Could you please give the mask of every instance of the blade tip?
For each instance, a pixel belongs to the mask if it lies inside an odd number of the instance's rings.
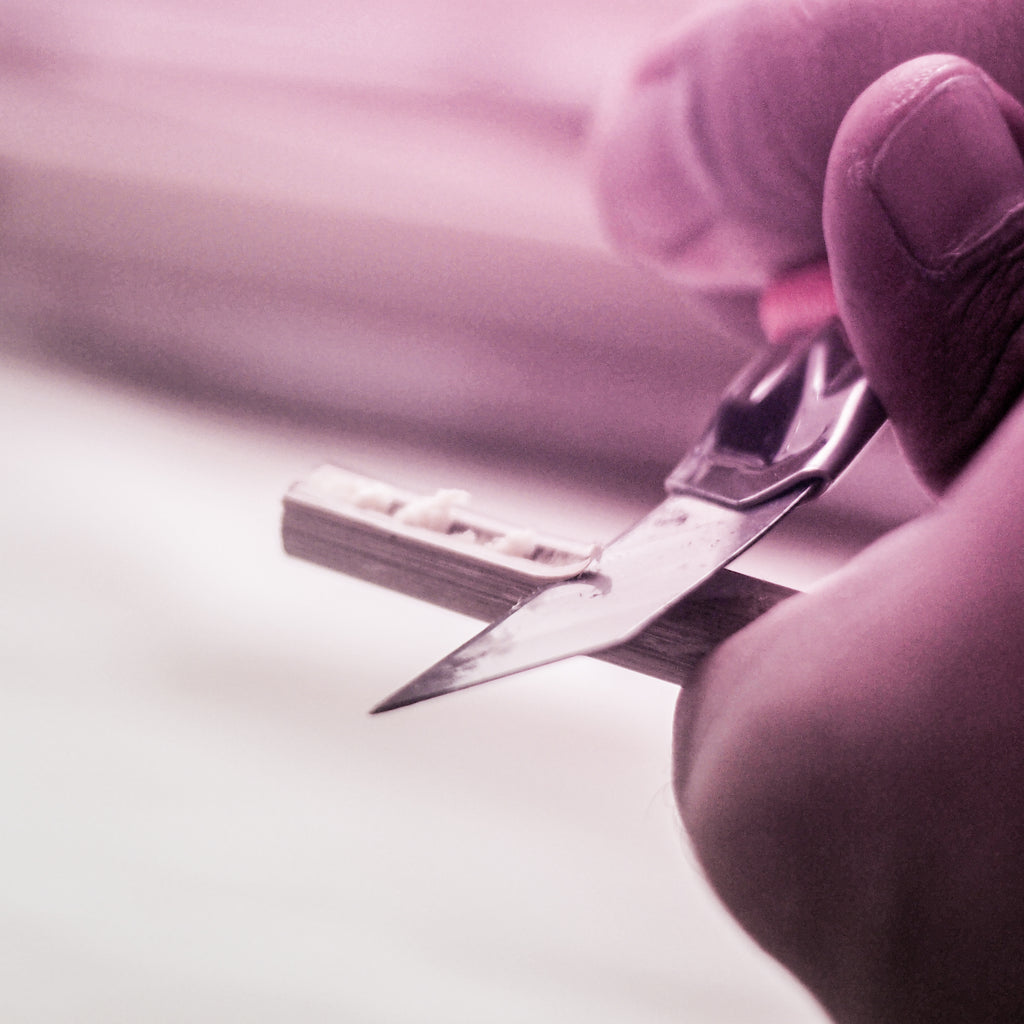
[[[406,706],[407,702],[395,700],[393,697],[387,697],[369,709],[369,715],[379,715]]]
[[[371,708],[368,714],[375,715],[385,713],[415,704],[435,696],[433,693],[420,693],[412,691],[411,685],[400,689],[386,697]]]

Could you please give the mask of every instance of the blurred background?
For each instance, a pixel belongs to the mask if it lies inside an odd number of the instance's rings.
[[[693,0],[383,3],[313,0],[80,0],[74,5],[0,1],[0,459],[6,494],[0,517],[0,1009],[6,1022],[471,1022],[821,1022],[808,997],[741,935],[705,888],[675,817],[668,781],[673,687],[583,658],[396,714],[369,719],[366,709],[476,631],[474,622],[284,557],[279,542],[280,497],[293,480],[327,460],[415,489],[466,487],[480,510],[572,538],[607,540],[648,507],[749,348],[693,296],[619,260],[604,242],[589,193],[587,140],[596,104],[630,61],[693,5]],[[833,492],[743,559],[743,569],[804,587],[924,504],[885,435]]]

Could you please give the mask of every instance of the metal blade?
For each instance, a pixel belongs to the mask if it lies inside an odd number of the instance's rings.
[[[672,495],[603,551],[598,571],[549,586],[518,605],[510,613],[373,708],[372,713],[380,713],[573,656],[598,652],[626,641],[748,547],[816,489],[807,484],[746,510],[733,509],[690,495]]]

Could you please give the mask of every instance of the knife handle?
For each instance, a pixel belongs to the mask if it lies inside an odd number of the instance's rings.
[[[725,393],[712,421],[692,451],[682,460],[665,483],[670,494],[689,493],[734,508],[748,508],[807,484],[815,484],[817,495],[833,483],[885,422],[885,414],[847,343],[845,331],[838,317],[832,317],[819,327],[769,349],[745,368]]]
[[[325,465],[294,485],[283,498],[282,541],[288,554],[483,621],[499,620],[517,603],[551,581],[552,573],[564,578],[585,573],[593,555],[593,546],[530,533],[536,542],[531,557],[505,553],[494,548],[493,537],[522,536],[526,531],[458,508],[440,530],[396,520],[396,509],[405,508],[422,497]],[[728,570],[721,570],[631,640],[595,655],[603,660],[677,684],[684,683],[696,665],[726,638],[793,593],[787,588]],[[467,532],[474,532],[475,541],[454,539]],[[372,508],[359,495],[375,495]]]

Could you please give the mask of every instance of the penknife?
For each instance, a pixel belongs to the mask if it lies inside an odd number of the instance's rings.
[[[656,508],[602,549],[598,560],[577,576],[545,585],[462,646],[375,706],[372,713],[384,712],[582,654],[592,654],[626,642],[750,546],[798,506],[824,492],[848,466],[885,421],[884,411],[853,355],[838,316],[823,325],[769,349],[747,366],[726,390],[703,435],[666,479],[666,497]]]

